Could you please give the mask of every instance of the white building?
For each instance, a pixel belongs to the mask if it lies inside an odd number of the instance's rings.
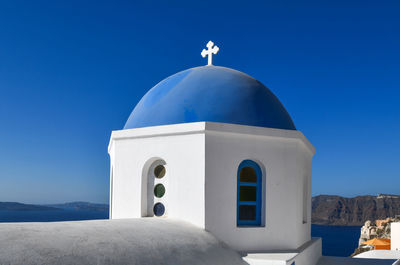
[[[321,254],[320,240],[311,240],[311,190],[312,158],[316,150],[302,133],[296,129],[288,113],[272,92],[257,80],[241,72],[228,68],[213,66],[209,60],[209,65],[186,70],[166,78],[150,90],[135,107],[123,130],[113,132],[110,140],[109,151],[111,162],[110,219],[156,217],[181,220],[191,223],[208,231],[239,253],[253,253],[249,259],[257,258],[255,253],[278,253],[283,252],[296,253],[287,258],[291,262],[295,261],[294,257],[303,252],[314,258],[305,262],[299,257],[296,264],[312,265],[316,263]]]
[[[400,222],[395,222],[390,224],[391,226],[391,250],[400,251]]]
[[[355,256],[354,257],[354,258],[359,259],[366,259],[370,260],[375,259],[375,261],[381,261],[385,262],[386,261],[390,264],[396,265],[400,265],[400,223],[397,223],[393,222],[395,223],[390,223],[391,229],[391,250],[370,250],[359,254]]]

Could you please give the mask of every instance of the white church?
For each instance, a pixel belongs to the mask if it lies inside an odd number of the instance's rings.
[[[208,65],[185,70],[169,77],[154,86],[140,101],[131,114],[123,130],[113,132],[110,140],[109,151],[111,162],[110,219],[152,217],[183,220],[206,230],[235,250],[242,253],[261,253],[278,250],[295,250],[306,246],[305,252],[316,261],[320,255],[320,240],[311,240],[311,180],[312,160],[315,150],[309,141],[295,127],[291,118],[276,96],[260,82],[246,74],[232,69],[212,65],[212,57],[219,49],[209,41],[207,50],[203,50],[202,55],[208,55]],[[298,265],[306,264],[299,258]]]
[[[198,264],[317,265],[356,264],[393,264],[386,260],[321,257],[321,238],[311,238],[311,202],[312,160],[315,149],[302,133],[297,130],[290,116],[276,96],[260,82],[248,75],[233,69],[212,65],[212,58],[220,49],[210,41],[200,55],[208,58],[208,65],[184,70],[165,79],[149,90],[135,107],[122,130],[112,132],[108,150],[110,157],[110,220],[53,223],[49,224],[31,223],[28,230],[24,224],[0,224],[0,235],[8,234],[8,238],[0,239],[0,264],[16,264],[22,260],[26,264]],[[9,240],[17,244],[10,247]]]

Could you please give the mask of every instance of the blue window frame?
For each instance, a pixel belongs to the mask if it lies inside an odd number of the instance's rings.
[[[261,169],[257,163],[251,160],[245,160],[241,162],[238,168],[237,179],[237,226],[261,226],[261,218],[262,196],[262,173]]]

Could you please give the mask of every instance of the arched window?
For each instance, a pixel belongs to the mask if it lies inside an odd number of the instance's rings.
[[[142,217],[163,216],[166,214],[166,204],[167,182],[167,177],[166,162],[161,159],[153,158],[146,162],[143,168],[142,179],[141,213]]]
[[[238,170],[237,191],[237,226],[260,226],[261,224],[262,194],[262,173],[261,169],[257,163],[253,161],[249,160],[245,160],[240,163]]]

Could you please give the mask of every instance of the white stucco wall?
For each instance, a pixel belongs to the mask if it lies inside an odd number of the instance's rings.
[[[206,146],[205,156],[206,190],[206,211],[205,215],[206,221],[206,229],[235,249],[244,252],[257,252],[269,250],[296,249],[311,239],[311,222],[303,223],[303,188],[304,176],[311,178],[311,161],[314,151],[302,141],[300,132],[236,125],[211,123],[207,125],[205,142]],[[263,186],[265,197],[263,210],[264,220],[264,226],[258,227],[237,227],[236,223],[237,205],[237,172],[239,164],[246,159],[256,161],[261,166],[265,179]],[[311,198],[311,191],[307,196],[308,220],[310,220]],[[308,190],[311,190],[311,181],[308,181]]]
[[[165,160],[167,172],[165,178],[167,191],[163,202],[166,207],[166,217],[172,217],[187,221],[204,228],[236,250],[244,252],[255,252],[275,250],[295,250],[310,240],[311,214],[311,166],[314,149],[300,132],[291,130],[284,130],[218,123],[201,122],[196,123],[162,126],[116,131],[112,135],[109,147],[112,171],[111,192],[111,218],[136,218],[142,216],[142,179],[152,161],[159,159]],[[237,170],[240,163],[247,159],[254,160],[262,168],[265,179],[263,186],[265,196],[263,204],[263,227],[236,227],[237,182]],[[304,190],[308,191],[304,200]],[[302,211],[304,206],[308,207],[306,211]],[[308,186],[305,190],[304,183]]]
[[[395,250],[400,251],[400,222],[395,222],[397,223],[391,223],[391,250]]]
[[[322,239],[320,238],[313,238],[303,246],[301,247],[299,252],[297,256],[292,260],[288,261],[287,265],[292,265],[294,261],[296,265],[313,265],[317,264],[322,255]]]
[[[166,206],[166,217],[178,218],[204,228],[204,134],[196,133],[197,127],[185,127],[185,131],[180,131],[179,126],[174,128],[173,133],[163,126],[159,126],[158,130],[149,128],[136,129],[113,132],[109,149],[112,167],[111,218],[115,219],[124,218],[142,218],[142,185],[148,185],[142,182],[143,175],[147,175],[147,170],[153,161],[161,159],[165,161],[166,174],[163,179],[166,187],[166,193],[160,201]],[[193,133],[187,134],[188,128]]]

